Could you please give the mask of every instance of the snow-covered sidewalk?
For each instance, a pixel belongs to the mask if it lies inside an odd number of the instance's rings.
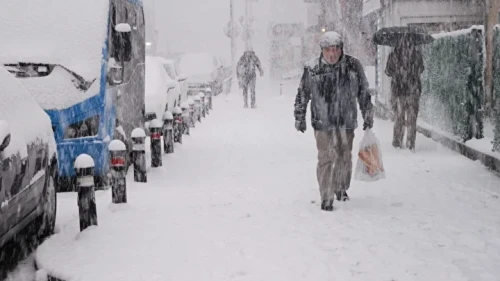
[[[337,203],[335,212],[321,212],[318,202],[319,193],[316,181],[316,148],[310,122],[306,134],[296,132],[294,127],[293,104],[297,81],[286,84],[283,97],[279,95],[279,87],[259,87],[257,94],[258,109],[244,109],[240,92],[214,99],[214,111],[196,127],[172,155],[164,155],[162,167],[150,171],[147,184],[134,184],[132,174],[128,175],[128,205],[111,205],[111,190],[96,192],[99,226],[79,233],[78,212],[76,194],[59,194],[58,232],[39,247],[36,253],[37,265],[52,276],[67,280],[95,281],[158,280],[192,281],[251,280],[343,280],[441,280],[500,280],[500,179],[482,166],[446,149],[419,134],[416,154],[391,148],[392,123],[376,120],[374,131],[381,141],[387,179],[374,183],[352,182],[349,202]],[[363,132],[359,129],[356,133],[354,155]]]

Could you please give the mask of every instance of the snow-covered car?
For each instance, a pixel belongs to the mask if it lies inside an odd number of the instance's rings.
[[[179,87],[181,91],[181,102],[186,101],[188,96],[187,92],[188,92],[187,76],[184,76],[186,75],[180,73],[173,60],[164,58],[162,57],[158,57],[158,58],[163,64],[168,76],[178,84],[177,87]]]
[[[170,78],[162,62],[158,57],[146,56],[146,78],[145,94],[146,116],[146,121],[150,121],[154,119],[161,119],[165,111],[172,111],[174,107],[180,105],[181,101],[181,90],[178,86],[178,82]]]
[[[17,233],[29,225],[33,225],[39,237],[43,237],[52,233],[55,227],[56,211],[56,197],[57,155],[56,144],[49,116],[42,109],[24,86],[10,73],[4,68],[0,66],[0,168],[0,219],[0,250],[9,241],[15,238]]]
[[[188,77],[188,95],[191,96],[196,95],[200,92],[205,90],[209,86],[215,95],[222,93],[225,74],[224,66],[221,63],[220,59],[216,56],[204,53],[188,53],[181,56],[176,63],[180,72]]]
[[[222,83],[222,93],[228,93],[231,91],[232,79],[232,75],[233,73],[231,65],[227,63],[225,59],[221,57],[219,57],[220,64],[222,67],[221,77]]]

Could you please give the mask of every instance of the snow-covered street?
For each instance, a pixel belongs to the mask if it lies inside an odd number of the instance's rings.
[[[349,202],[335,202],[335,212],[321,212],[316,177],[316,145],[308,117],[308,130],[304,135],[294,129],[293,105],[298,81],[286,83],[281,97],[279,86],[268,86],[258,79],[257,109],[244,109],[241,94],[235,86],[229,96],[220,95],[214,99],[214,111],[199,123],[176,149],[175,154],[163,155],[163,166],[149,171],[147,184],[134,183],[132,171],[128,175],[128,205],[111,205],[111,190],[97,192],[98,226],[79,234],[78,211],[76,193],[58,194],[57,233],[40,246],[35,254],[39,266],[51,275],[66,280],[135,280],[288,280],[396,280],[400,281],[415,280],[500,280],[500,179],[483,166],[445,148],[419,134],[415,154],[405,150],[396,150],[391,145],[393,123],[375,119],[374,131],[381,143],[388,178],[371,184],[352,180]],[[359,128],[356,133],[353,161],[357,162],[357,146],[364,132]]]

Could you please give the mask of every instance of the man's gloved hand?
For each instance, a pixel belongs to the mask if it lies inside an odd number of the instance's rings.
[[[372,116],[367,116],[364,121],[363,128],[363,130],[370,129],[372,129],[373,125],[373,123],[374,121]]]
[[[295,126],[296,130],[302,132],[303,134],[306,130],[306,122],[305,120],[299,121],[301,120],[296,120],[295,122]]]

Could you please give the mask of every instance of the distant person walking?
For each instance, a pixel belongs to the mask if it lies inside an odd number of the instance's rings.
[[[259,59],[253,50],[250,49],[244,52],[237,64],[237,77],[239,84],[239,88],[243,89],[244,107],[248,109],[248,92],[250,89],[251,95],[251,107],[254,108],[256,107],[256,94],[255,90],[256,84],[256,67],[259,71],[262,77],[264,73]]]
[[[417,128],[417,121],[421,91],[421,81],[420,76],[424,70],[423,57],[417,45],[413,44],[408,40],[403,40],[398,42],[391,53],[389,54],[385,72],[391,78],[391,105],[392,109],[395,114],[395,119],[392,145],[397,148],[402,148],[405,125],[407,128],[407,138],[406,147],[414,152],[415,147]]]
[[[343,40],[337,32],[326,32],[320,40],[321,55],[305,66],[295,102],[294,116],[296,121],[295,126],[298,131],[305,132],[306,128],[306,112],[309,101],[311,101],[311,120],[314,131],[318,153],[317,174],[321,197],[321,209],[327,211],[333,211],[334,194],[339,201],[345,201],[349,199],[347,192],[350,186],[352,171],[352,153],[354,132],[357,127],[357,100],[364,120],[363,129],[373,128],[373,107],[368,89],[368,83],[362,66],[359,60],[343,53]]]

